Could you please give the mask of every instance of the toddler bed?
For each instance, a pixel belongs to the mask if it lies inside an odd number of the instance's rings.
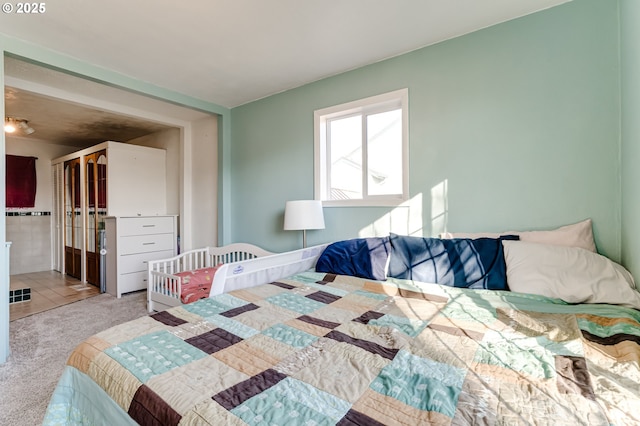
[[[249,260],[274,254],[254,245],[245,243],[234,243],[220,247],[208,247],[200,249],[191,250],[171,258],[152,261],[148,262],[148,301],[147,306],[149,312],[160,311],[209,296],[211,287],[215,289],[213,294],[222,293],[223,284],[222,273],[215,279],[217,271],[221,265]]]
[[[86,340],[73,352],[49,405],[44,424],[193,425],[418,425],[628,425],[640,423],[640,294],[625,269],[586,249],[503,239],[434,239],[392,235],[381,239],[355,239],[300,251],[272,255],[243,262],[236,274],[228,266],[224,276],[224,293],[168,309],[104,331]],[[506,280],[515,287],[498,289]]]

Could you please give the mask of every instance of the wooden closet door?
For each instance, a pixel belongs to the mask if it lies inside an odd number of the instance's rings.
[[[82,229],[83,225],[81,200],[80,193],[81,189],[80,170],[80,159],[73,159],[64,163],[65,209],[65,270],[66,274],[76,278],[81,279],[82,275]]]
[[[95,285],[99,285],[100,260],[99,231],[104,228],[104,218],[106,215],[106,152],[104,150],[85,156],[86,196],[86,213],[87,211],[86,224],[87,235],[86,244],[86,279],[88,283]]]

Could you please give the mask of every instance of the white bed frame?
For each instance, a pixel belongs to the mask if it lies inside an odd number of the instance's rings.
[[[221,247],[210,247],[188,251],[172,258],[148,262],[148,302],[147,307],[149,312],[160,311],[182,304],[180,300],[181,278],[175,275],[176,273],[223,264],[215,273],[209,297],[231,291],[250,287],[274,281],[312,268],[327,244],[320,245],[284,253],[274,254],[250,244],[240,243],[235,243]]]

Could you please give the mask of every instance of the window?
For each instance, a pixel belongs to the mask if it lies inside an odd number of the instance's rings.
[[[314,117],[315,169],[315,198],[322,200],[325,206],[379,206],[396,205],[408,199],[408,89],[402,89],[397,91],[315,111]]]

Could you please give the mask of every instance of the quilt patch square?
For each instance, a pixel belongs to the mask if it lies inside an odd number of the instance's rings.
[[[480,345],[479,341],[468,337],[467,331],[461,329],[459,333],[452,332],[451,329],[443,331],[439,327],[433,328],[430,324],[417,336],[410,343],[406,350],[416,356],[433,360],[438,362],[445,363],[463,369],[468,369],[470,365],[474,364],[475,355]],[[484,336],[481,334],[480,339]]]
[[[103,331],[94,336],[112,345],[116,345],[133,339],[143,334],[146,334],[163,331],[167,330],[167,326],[155,320],[149,316],[144,316],[137,321],[121,324]]]
[[[219,315],[215,315],[213,316],[204,318],[206,321],[211,323],[222,329],[243,339],[247,339],[254,335],[259,334],[259,331],[240,322],[236,320]]]
[[[371,353],[381,356],[390,360],[394,359],[399,349],[388,348],[373,342],[362,339],[355,338],[341,332],[334,330],[326,335],[326,337],[337,341],[350,344],[365,350]]]
[[[601,404],[578,395],[559,394],[552,381],[543,381],[537,382],[519,380],[515,382],[499,382],[500,403],[497,407],[497,417],[501,424],[539,424],[563,426],[583,425],[584,424],[595,425],[634,424],[627,422],[617,423],[606,416]],[[542,405],[530,404],[532,397],[535,401],[546,397],[546,404]],[[544,410],[539,409],[544,406]]]
[[[497,309],[498,320],[506,324],[516,332],[530,337],[541,336],[546,336],[547,339],[559,342],[570,340],[576,340],[580,338],[580,332],[574,315],[564,314],[541,313],[530,311],[520,311],[513,309]]]
[[[400,425],[404,426],[425,425],[451,425],[452,421],[451,417],[436,411],[426,411],[406,404],[396,398],[380,394],[369,388],[360,400],[353,405],[353,410],[363,413],[380,423],[386,425]],[[369,426],[368,422],[362,424]],[[509,425],[517,423],[505,423]]]
[[[334,307],[352,311],[357,317],[368,311],[376,310],[380,304],[381,300],[363,295],[363,294],[352,293],[330,304]]]
[[[389,360],[363,350],[355,346],[326,339],[320,339],[317,343],[297,353],[275,367],[278,371],[287,372],[289,376],[350,403],[355,403],[367,390],[371,383],[385,366],[389,364]]]
[[[207,356],[207,354],[180,339],[167,331],[162,331],[140,336],[140,337],[107,349],[105,353],[125,367],[139,380],[144,383],[155,375],[162,374],[172,369],[189,363]]]
[[[423,299],[415,298],[395,297],[392,302],[384,304],[386,309],[383,311],[379,309],[377,310],[386,314],[420,320],[429,321],[437,316],[444,305],[441,303]]]
[[[586,398],[594,401],[596,400],[585,358],[581,357],[574,357],[556,356],[557,385],[559,393],[574,394],[579,394]]]
[[[440,310],[440,314],[446,318],[452,320],[462,321],[470,323],[479,324],[490,325],[496,321],[497,317],[497,313],[494,307],[488,305],[482,309],[475,309],[471,310],[467,307],[478,302],[472,299],[466,294],[460,294]]]
[[[221,315],[230,318],[240,315],[246,312],[249,312],[253,310],[259,309],[259,306],[256,305],[252,303],[251,303],[244,305],[237,308],[231,309],[220,314]]]
[[[311,284],[316,283],[320,281],[325,281],[327,274],[310,271],[307,271],[302,273],[291,276],[288,280],[294,281],[301,284]]]
[[[190,338],[185,341],[209,355],[233,345],[242,341],[241,338],[220,328],[217,328],[209,332]]]
[[[482,376],[474,374],[467,374],[461,391],[458,398],[457,409],[452,424],[469,425],[480,423],[486,425],[492,425],[499,424],[496,415],[498,405],[501,394],[493,391],[486,386],[487,380],[495,380],[486,376]]]
[[[340,323],[329,321],[323,320],[313,317],[305,315],[304,315],[297,318],[299,320],[316,326],[323,327],[329,329],[334,329],[341,325],[340,324]]]
[[[308,346],[315,342],[318,338],[318,337],[305,332],[283,324],[277,324],[264,331],[261,333],[278,341],[297,348],[303,348]]]
[[[357,318],[356,318],[352,321],[358,322],[364,324],[368,324],[370,321],[375,320],[385,315],[386,314],[378,312],[372,311],[368,311],[363,314]]]
[[[353,311],[336,307],[335,304],[324,305],[324,307],[306,316],[313,318],[338,324],[338,327],[344,323],[351,322],[354,318],[359,316],[364,312],[353,312]]]
[[[128,407],[130,404],[137,390],[143,384],[138,378],[124,366],[104,352],[97,355],[94,359],[86,373],[90,378],[109,394],[114,401],[122,407]]]
[[[213,396],[212,399],[217,402],[228,410],[232,410],[251,398],[268,389],[287,377],[273,369],[269,369],[233,386]]]
[[[229,294],[222,294],[212,298],[208,298],[202,299],[197,303],[182,305],[182,308],[201,317],[207,317],[223,313],[232,309],[238,308],[247,304],[247,302]]]
[[[332,330],[327,328],[308,322],[297,319],[293,319],[288,321],[284,324],[293,328],[317,337],[322,337]]]
[[[309,283],[305,286],[316,290],[324,293],[328,293],[334,296],[339,297],[343,297],[350,293],[348,291],[338,287],[334,287],[334,285],[327,285],[327,283],[323,284],[315,283]]]
[[[290,284],[275,281],[268,284],[279,287],[284,289],[289,290],[296,288],[296,287]]]
[[[261,302],[257,305],[260,308],[248,311],[234,317],[233,319],[255,330],[262,331],[276,324],[295,318],[300,315],[298,313],[275,305],[267,302]]]
[[[224,363],[231,369],[235,370],[249,376],[255,376],[273,367],[284,357],[291,353],[284,350],[279,350],[278,345],[291,351],[295,351],[292,347],[288,346],[262,335],[258,335],[249,340],[245,340],[239,343],[217,352],[212,356]],[[251,343],[257,340],[266,343],[274,343],[269,346],[259,345],[252,345]]]
[[[333,425],[346,414],[350,407],[349,403],[327,393],[323,392],[295,379],[285,378],[285,379],[233,409],[232,412],[249,424],[293,424],[306,425],[310,424],[317,425]]]
[[[171,326],[179,326],[188,322],[177,317],[166,311],[163,311],[156,314],[149,316],[152,318],[166,325]]]
[[[517,333],[498,332],[490,330],[485,335],[475,356],[475,361],[510,369],[514,371],[524,373],[532,377],[550,379],[556,376],[555,355],[579,357],[583,355],[582,343],[578,340],[572,340],[564,342],[557,342],[550,340],[543,336],[530,337]]]
[[[280,294],[267,298],[267,301],[273,304],[301,314],[309,314],[325,306],[326,304],[312,300],[306,297],[295,294],[287,293],[280,293]]]
[[[248,379],[250,376],[234,369],[229,369],[227,365],[213,356],[208,356],[192,363],[172,370],[164,374],[151,378],[145,385],[165,400],[177,412],[184,415],[195,405],[212,401],[211,396]]]
[[[319,291],[305,296],[306,297],[313,300],[326,304],[329,304],[335,302],[335,301],[340,299],[340,296],[337,296],[323,291]]]
[[[420,334],[429,323],[429,321],[391,315],[385,315],[367,322],[369,325],[386,326],[392,327],[411,337],[415,337]]]
[[[449,417],[453,417],[456,409],[458,397],[461,391],[465,376],[466,370],[413,355],[405,351],[401,350],[391,363],[383,369],[378,376],[371,384],[371,389],[382,394],[396,399],[409,406],[425,411],[434,411],[444,414]]]
[[[129,408],[128,413],[132,419],[142,425],[157,424],[169,426],[177,426],[181,419],[181,415],[178,413],[153,391],[145,385],[142,385],[137,391]],[[155,421],[150,422],[151,418]]]

